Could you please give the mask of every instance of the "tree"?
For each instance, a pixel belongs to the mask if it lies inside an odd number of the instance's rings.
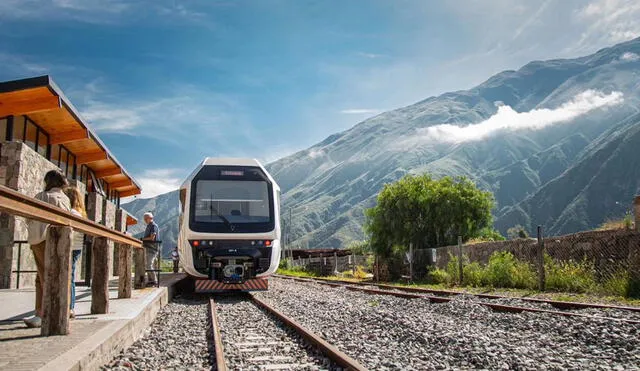
[[[529,238],[529,235],[526,230],[522,225],[515,225],[515,226],[508,229],[507,232],[507,236],[510,240],[517,239],[524,239]]]
[[[370,250],[370,246],[369,241],[353,241],[348,245],[347,249],[349,249],[353,254],[358,255],[366,255]]]
[[[478,189],[475,184],[465,177],[433,179],[429,174],[419,176],[408,175],[394,183],[385,185],[377,198],[377,205],[365,211],[366,220],[365,229],[369,236],[372,250],[381,256],[389,256],[396,252],[399,246],[404,249],[412,242],[416,248],[445,246],[457,243],[457,236],[462,236],[464,241],[479,235],[482,230],[492,225],[491,211],[494,206],[493,194]]]

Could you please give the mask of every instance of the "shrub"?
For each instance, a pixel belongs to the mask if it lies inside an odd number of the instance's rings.
[[[279,263],[279,269],[289,269],[289,260],[285,258],[286,259],[281,259]]]
[[[434,283],[435,284],[449,284],[453,281],[449,273],[445,270],[438,268],[435,269],[431,270],[428,275],[429,277],[430,282]]]
[[[366,278],[367,278],[367,273],[362,266],[356,266],[356,269],[354,274],[353,275],[354,278],[362,280]]]
[[[550,256],[545,255],[545,271],[546,287],[553,290],[583,293],[594,290],[596,286],[594,275],[595,271],[593,264],[585,260],[581,262],[576,262],[572,260],[562,262],[553,260]]]
[[[536,275],[532,268],[528,263],[517,260],[512,253],[503,251],[504,252],[494,252],[491,256],[488,264],[485,269],[484,280],[488,284],[495,287],[514,288],[531,288],[535,287]]]
[[[468,286],[477,287],[483,286],[486,282],[485,273],[485,269],[477,262],[473,262],[468,264],[463,267],[463,284]]]
[[[459,261],[458,257],[451,254],[449,254],[449,262],[447,263],[446,272],[449,277],[450,281],[449,280],[450,283],[459,282]]]
[[[507,236],[510,240],[519,239],[524,239],[529,237],[528,233],[524,227],[520,225],[515,225],[517,226],[512,227],[507,230]]]

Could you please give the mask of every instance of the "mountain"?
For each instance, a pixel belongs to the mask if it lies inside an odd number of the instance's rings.
[[[122,205],[123,208],[138,219],[138,224],[130,227],[129,230],[135,237],[142,237],[146,226],[143,220],[144,213],[149,211],[153,213],[155,222],[158,224],[160,231],[160,238],[162,242],[163,255],[168,257],[172,249],[176,244],[178,233],[179,199],[178,190],[147,199],[138,199]]]
[[[363,210],[374,205],[376,194],[384,184],[395,180],[408,173],[430,172],[436,175],[465,175],[471,177],[483,188],[494,192],[497,202],[496,225],[502,232],[518,223],[532,228],[542,223],[550,234],[567,233],[596,226],[609,216],[623,214],[631,202],[631,196],[640,190],[637,172],[630,169],[637,161],[627,152],[611,152],[618,142],[633,148],[633,133],[639,122],[632,119],[640,106],[640,38],[580,58],[532,62],[516,71],[503,71],[470,90],[448,93],[370,118],[343,132],[332,135],[318,144],[268,165],[269,170],[283,189],[283,211],[292,210],[292,238],[297,246],[322,247],[340,247],[355,239],[362,239]],[[568,103],[589,91],[598,91],[603,94],[622,93],[623,101],[615,106],[593,110],[538,130],[499,130],[483,139],[451,143],[446,140],[430,140],[428,135],[442,131],[457,134],[441,125],[447,124],[474,129],[473,124],[489,121],[493,123],[501,117],[526,120],[528,116],[543,117],[546,113],[561,114]],[[617,186],[609,188],[592,183],[600,179],[608,179]],[[506,105],[523,115],[509,115],[499,112]]]
[[[297,247],[343,247],[350,241],[362,238],[363,210],[374,205],[376,196],[383,185],[410,173],[429,172],[437,176],[464,175],[474,179],[480,187],[493,192],[496,198],[495,225],[501,232],[516,224],[526,225],[531,232],[538,224],[544,225],[547,234],[569,233],[594,227],[611,216],[621,216],[628,209],[633,195],[640,192],[640,165],[632,150],[639,145],[640,71],[640,37],[581,58],[531,62],[516,71],[501,72],[472,89],[447,93],[367,119],[350,129],[330,136],[318,144],[267,165],[268,169],[282,188],[282,208],[285,225],[291,209],[291,239]],[[148,200],[137,200],[123,207],[135,207],[134,215],[156,208],[168,213],[166,217],[155,210],[161,229],[174,236],[177,231],[177,194],[173,192]]]

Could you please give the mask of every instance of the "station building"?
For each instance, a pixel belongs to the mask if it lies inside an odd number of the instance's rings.
[[[29,196],[34,196],[44,188],[44,176],[49,170],[58,169],[66,175],[70,183],[85,192],[88,217],[93,221],[124,232],[128,225],[136,224],[137,220],[120,208],[120,199],[141,193],[140,186],[108,149],[49,76],[41,76],[19,80],[0,82],[0,183]],[[18,266],[20,271],[35,271],[35,265],[31,251],[27,243],[27,229],[25,218],[0,213],[0,288],[33,287],[35,280],[35,272],[17,274]],[[85,236],[83,246],[82,262],[78,268],[76,282],[90,276],[91,237]],[[110,269],[113,275],[117,275],[117,259],[112,259]],[[118,247],[109,242],[115,256]]]

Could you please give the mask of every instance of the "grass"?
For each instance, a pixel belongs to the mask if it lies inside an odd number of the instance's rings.
[[[592,263],[585,261],[580,262],[572,261],[558,262],[545,255],[545,272],[546,288],[550,290],[578,293],[596,292],[597,284],[595,278],[595,269]]]
[[[289,276],[297,277],[301,277],[303,278],[305,277],[314,278],[318,276],[315,273],[306,271],[300,267],[294,267],[290,268],[281,268],[276,271],[276,273]]]
[[[595,230],[603,231],[601,230],[611,230],[628,229],[632,229],[634,226],[634,220],[633,215],[628,211],[623,218],[617,219],[611,219],[606,221]]]

